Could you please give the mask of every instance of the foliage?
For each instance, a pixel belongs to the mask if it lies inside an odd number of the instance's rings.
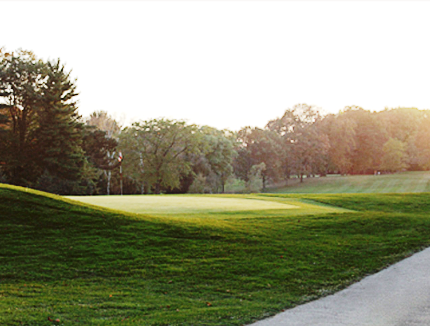
[[[206,177],[203,174],[199,173],[198,173],[194,179],[188,191],[188,193],[197,194],[202,194],[208,192],[207,187]]]
[[[107,136],[108,132],[94,128],[96,127],[85,125],[83,132],[83,141],[82,148],[84,151],[85,155],[92,164],[94,166],[102,170],[108,170],[113,166],[119,161],[114,157],[112,157],[111,153],[115,153],[118,143],[115,138],[110,138]]]
[[[246,193],[246,184],[245,180],[238,178],[231,177],[227,180],[226,187],[226,192],[229,193],[235,193],[239,194],[242,193]]]
[[[196,126],[192,125],[188,125],[184,122],[164,119],[136,122],[130,127],[125,129],[120,136],[120,144],[124,154],[128,158],[124,162],[124,173],[130,175],[139,182],[143,183],[148,187],[153,189],[154,193],[159,194],[162,188],[172,189],[180,186],[181,177],[190,173],[192,169],[191,162],[187,158],[192,155],[200,153],[199,146],[201,142],[201,136]]]
[[[248,180],[246,183],[246,188],[247,192],[249,192],[254,193],[259,192],[264,189],[263,175],[266,168],[266,165],[263,161],[259,164],[253,165],[250,170]]]
[[[373,174],[379,171],[426,170],[430,169],[430,111],[413,108],[388,108],[381,112],[371,112],[356,106],[347,106],[337,114],[323,116],[319,108],[312,105],[299,104],[287,109],[281,117],[268,122],[264,128],[246,127],[236,132],[203,126],[189,125],[182,121],[159,119],[137,122],[125,129],[105,111],[95,111],[83,121],[78,114],[76,83],[59,60],[43,61],[30,51],[19,50],[11,54],[0,48],[0,181],[62,193],[100,194],[123,193],[183,193],[189,192],[223,193],[228,180],[240,179],[245,188],[235,187],[240,191],[263,190],[276,184],[294,183],[297,176],[301,182],[317,175],[324,176],[330,173],[351,174]],[[265,167],[258,177],[250,170],[263,162]],[[126,158],[123,165],[118,158],[121,150]],[[119,170],[124,167],[124,178]]]
[[[121,131],[121,127],[117,121],[110,116],[104,111],[94,111],[86,120],[86,124],[87,128],[84,137],[84,149],[92,164],[98,169],[103,171],[103,175],[100,175],[98,184],[102,184],[106,180],[106,192],[101,192],[109,195],[111,193],[112,181],[116,181],[111,179],[113,170],[118,173],[120,163],[115,156],[117,153],[118,138]]]
[[[37,108],[38,125],[36,145],[39,150],[38,155],[40,158],[40,165],[52,175],[64,180],[77,181],[80,177],[81,170],[83,166],[84,156],[81,146],[83,125],[77,120],[81,117],[77,114],[77,106],[74,99],[76,95],[76,87],[73,81],[70,80],[70,74],[65,71],[59,60],[55,62],[47,62],[45,66],[46,70],[46,84],[43,85],[45,89],[40,95],[41,106]]]
[[[341,174],[351,173],[353,169],[353,163],[352,159],[356,148],[356,142],[355,140],[357,124],[353,119],[347,118],[345,114],[340,114],[337,116],[331,115],[325,118],[324,122],[329,139],[330,146],[329,151],[329,156],[334,165],[335,165]]]
[[[430,115],[422,119],[422,120],[415,137],[412,143],[409,143],[410,147],[415,148],[416,152],[415,159],[416,157],[416,163],[421,167],[425,169],[429,169],[430,167]]]
[[[284,171],[288,179],[292,172],[300,176],[301,183],[303,180],[303,176],[319,173],[326,170],[327,160],[326,154],[330,146],[327,135],[324,132],[323,126],[321,123],[322,118],[318,108],[305,104],[299,104],[285,111],[284,115],[280,118],[271,121],[267,124],[267,128],[277,133],[283,138],[286,156]]]
[[[50,175],[69,181],[78,181],[81,176],[81,172],[84,162],[84,157],[81,147],[81,135],[82,125],[79,120],[75,98],[77,94],[75,83],[59,60],[45,62],[36,58],[32,52],[20,50],[16,53],[0,52],[0,112],[4,118],[0,124],[2,131],[2,154],[0,161],[4,163],[2,170],[10,183],[28,186],[43,187],[37,182],[45,171]]]
[[[264,163],[264,169],[260,169],[260,176],[262,179],[262,189],[266,189],[267,180],[271,180],[276,181],[282,176],[282,163],[284,160],[284,150],[282,144],[282,140],[277,133],[267,129],[246,127],[238,132],[238,138],[241,144],[249,154],[250,164],[252,164],[247,172],[246,180],[250,178],[249,174],[252,173],[252,166]]]
[[[379,168],[386,171],[397,172],[406,169],[408,166],[407,161],[408,159],[406,149],[406,143],[394,138],[390,138],[383,146],[383,153],[381,163]]]
[[[378,118],[376,114],[366,111],[361,108],[351,107],[353,108],[347,108],[343,113],[346,117],[354,120],[357,126],[355,129],[355,144],[356,144],[354,152],[352,156],[353,168],[353,173],[364,173],[369,172],[373,173],[374,170],[378,170],[381,162],[381,156],[380,154],[383,146],[388,139],[388,135],[385,128],[383,121]]]
[[[237,154],[235,150],[235,142],[229,131],[222,131],[206,126],[200,128],[200,132],[203,136],[201,145],[202,151],[199,158],[200,162],[206,165],[206,175],[215,174],[215,185],[211,187],[212,192],[224,192],[225,184],[227,180],[233,172],[232,162]]]

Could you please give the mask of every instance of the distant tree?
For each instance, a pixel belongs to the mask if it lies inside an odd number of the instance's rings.
[[[250,165],[248,173],[250,173],[252,166],[264,163],[264,169],[260,169],[260,175],[262,179],[262,184],[263,190],[265,189],[269,180],[276,181],[282,176],[282,166],[284,159],[284,152],[282,146],[282,139],[277,133],[268,129],[245,127],[238,132],[238,139],[249,154],[250,160]],[[249,179],[248,175],[245,179]]]
[[[118,155],[117,150],[117,146],[121,129],[121,125],[105,111],[94,111],[86,120],[86,125],[96,127],[99,131],[97,134],[95,139],[91,140],[87,137],[86,140],[93,144],[96,139],[100,149],[95,152],[99,155],[103,155],[105,158],[98,157],[96,163],[94,155],[92,156],[93,161],[97,168],[103,170],[107,182],[106,187],[106,193],[110,196],[111,189],[112,171],[119,166],[118,165],[117,157]],[[104,133],[103,137],[101,136],[100,131]]]
[[[246,183],[246,188],[247,192],[255,193],[264,190],[264,187],[263,174],[266,168],[266,166],[264,162],[260,163],[252,166],[250,170],[248,180]]]
[[[387,129],[388,136],[407,144],[407,148],[406,148],[408,159],[408,164],[410,168],[415,169],[420,168],[421,154],[416,146],[416,138],[421,126],[422,122],[426,120],[426,116],[430,116],[430,112],[425,110],[419,110],[415,108],[402,108],[388,109],[387,107],[384,111],[377,113],[378,118],[384,121]]]
[[[376,113],[376,115],[379,119],[384,121],[387,133],[389,137],[400,140],[402,142],[407,143],[411,137],[415,135],[420,124],[424,117],[425,117],[426,111],[415,108],[400,108],[390,109],[386,108],[385,110],[380,112]]]
[[[303,181],[303,176],[307,174],[315,174],[322,170],[325,165],[326,167],[327,153],[330,145],[329,144],[328,136],[324,133],[324,129],[321,123],[322,117],[318,108],[305,104],[296,104],[293,108],[286,110],[282,117],[271,121],[267,124],[267,128],[277,133],[283,138],[284,164],[283,170],[287,177],[293,172],[300,176],[301,183]]]
[[[87,158],[90,163],[95,167],[102,170],[109,170],[119,165],[117,158],[111,159],[110,154],[115,152],[117,147],[118,143],[116,139],[107,137],[107,133],[92,126],[86,125],[84,129],[83,136],[83,142],[82,147]]]
[[[430,114],[424,118],[423,118],[419,126],[413,143],[408,144],[414,148],[416,156],[416,164],[422,169],[430,169]]]
[[[380,168],[382,170],[393,172],[401,171],[402,170],[408,168],[408,157],[406,148],[407,144],[397,139],[391,138],[383,145],[382,158]]]
[[[218,188],[218,184],[220,186],[220,190],[223,194],[225,190],[225,184],[227,180],[233,172],[233,159],[236,157],[237,153],[235,149],[235,142],[234,137],[230,132],[225,130],[223,131],[206,126],[200,128],[200,133],[202,134],[200,147],[201,151],[200,156],[201,164],[205,161],[206,171],[206,175],[214,174],[216,181],[215,188]],[[217,193],[219,189],[215,189]]]
[[[88,125],[97,127],[100,130],[106,132],[106,138],[118,139],[119,135],[121,131],[121,125],[105,111],[95,111],[89,115],[86,119],[86,124]]]
[[[355,131],[355,145],[354,152],[352,156],[352,173],[363,173],[372,172],[379,169],[382,157],[381,152],[384,144],[389,138],[386,130],[386,126],[384,121],[378,118],[377,114],[358,107],[347,107],[342,111],[343,118],[352,120],[356,124]]]
[[[152,188],[154,193],[159,194],[162,189],[171,189],[180,186],[180,181],[182,176],[187,175],[192,171],[192,163],[186,158],[190,155],[200,153],[199,146],[201,142],[201,136],[196,125],[187,125],[185,122],[165,119],[156,119],[134,123],[131,127],[125,129],[120,136],[120,145],[123,150],[124,156],[128,158],[124,162],[124,168],[130,176],[144,183],[147,187]]]
[[[346,174],[352,171],[353,165],[353,157],[356,146],[355,138],[356,132],[355,130],[357,126],[354,120],[347,118],[341,113],[337,115],[331,115],[324,118],[324,122],[327,134],[329,138],[330,147],[328,153],[331,160],[341,174]]]

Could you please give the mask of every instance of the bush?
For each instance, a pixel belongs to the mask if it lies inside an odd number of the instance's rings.
[[[237,178],[231,177],[227,180],[227,181],[225,185],[225,192],[228,193],[246,193],[246,182],[243,180]]]
[[[206,177],[202,174],[199,173],[194,179],[188,191],[188,193],[194,193],[198,194],[205,193],[206,187]]]

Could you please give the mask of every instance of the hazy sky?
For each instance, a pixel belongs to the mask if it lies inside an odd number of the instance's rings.
[[[326,112],[337,112],[346,106],[357,105],[369,110],[381,110],[387,107],[411,106],[430,110],[430,2],[416,1],[176,1],[1,1],[1,22],[0,45],[11,51],[20,48],[30,50],[43,59],[60,59],[77,79],[81,114],[85,116],[96,110],[105,110],[120,119],[123,115],[126,121],[164,117],[185,120],[192,123],[236,130],[247,125],[263,127],[268,121],[281,116],[286,109],[300,102],[319,106]]]

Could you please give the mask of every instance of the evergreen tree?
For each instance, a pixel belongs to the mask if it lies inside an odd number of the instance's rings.
[[[52,175],[64,179],[75,181],[79,180],[84,161],[83,151],[81,147],[82,141],[82,133],[83,125],[79,120],[76,103],[74,99],[76,95],[76,87],[70,79],[70,74],[65,72],[59,60],[55,63],[49,62],[45,65],[46,79],[46,87],[41,91],[42,100],[42,104],[38,111],[37,149],[39,149],[38,162],[43,170],[47,170]]]

